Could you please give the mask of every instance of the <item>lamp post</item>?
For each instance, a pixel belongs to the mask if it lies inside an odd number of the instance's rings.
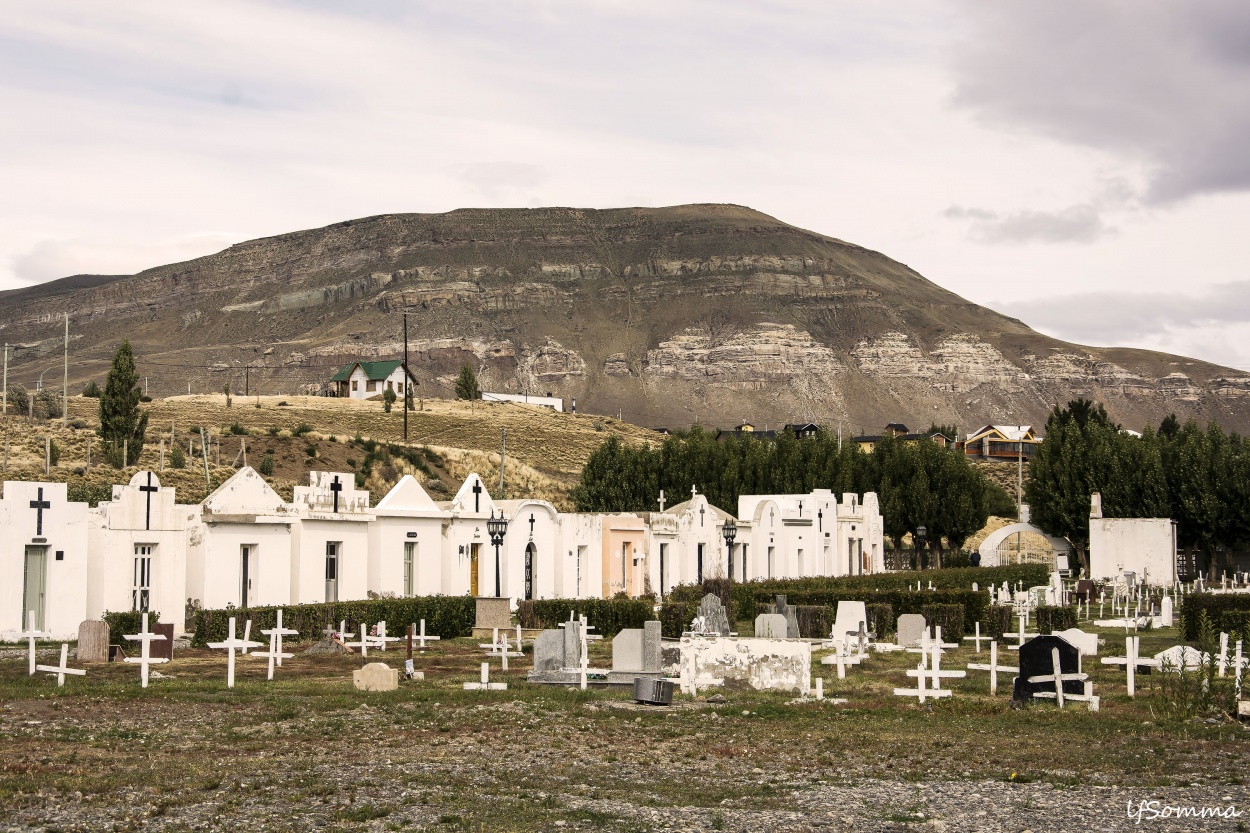
[[[494,546],[496,558],[495,567],[495,597],[501,597],[501,572],[500,549],[507,531],[508,522],[502,511],[497,517],[492,509],[487,525],[491,541]]]
[[[917,527],[914,538],[916,553],[916,568],[920,570],[920,553],[923,549],[925,545],[927,533],[926,527],[922,525]]]
[[[728,557],[727,562],[728,567],[727,574],[731,580],[733,577],[733,546],[736,536],[737,529],[736,522],[733,518],[729,518],[723,523],[722,532],[727,548]]]

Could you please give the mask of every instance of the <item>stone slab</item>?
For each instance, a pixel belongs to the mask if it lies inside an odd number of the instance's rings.
[[[658,620],[650,620],[644,623],[643,634],[643,670],[650,672],[658,672],[663,668],[662,657],[662,623]]]
[[[763,638],[782,639],[787,638],[789,630],[787,618],[784,614],[772,613],[767,613],[756,616],[754,634],[756,638]]]
[[[494,628],[507,629],[512,627],[510,600],[505,597],[475,597],[476,607],[475,627],[492,629]]]
[[[166,639],[152,641],[150,652],[151,657],[168,660],[173,660],[174,642],[174,623],[158,623],[150,627],[153,633],[163,635]]]
[[[849,639],[848,632],[858,632],[861,622],[867,630],[868,626],[866,611],[866,604],[861,601],[848,601],[844,600],[838,602],[837,611],[832,636],[835,642]]]
[[[556,671],[564,668],[564,643],[565,637],[563,629],[548,629],[543,631],[534,642],[533,653],[533,668],[535,672]]]
[[[643,664],[643,631],[639,629],[621,629],[612,640],[612,671],[617,672],[644,671]]]
[[[1083,656],[1098,656],[1098,638],[1097,634],[1085,632],[1078,628],[1072,628],[1056,633],[1061,637],[1077,647]]]
[[[81,664],[88,663],[102,663],[108,661],[109,651],[109,637],[110,633],[108,624],[101,620],[85,620],[80,624],[78,632],[77,662]]]
[[[353,671],[353,683],[358,690],[367,691],[392,691],[398,689],[399,671],[381,662],[367,663],[363,668]]]
[[[897,618],[896,637],[896,644],[902,647],[918,647],[928,623],[921,614],[903,614]]]
[[[729,690],[770,690],[804,694],[811,688],[811,643],[802,641],[725,637],[707,637],[688,635],[682,637],[680,666],[683,691],[721,684]]]

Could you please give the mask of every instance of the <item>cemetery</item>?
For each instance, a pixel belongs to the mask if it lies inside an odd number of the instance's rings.
[[[556,622],[527,608],[522,620],[465,596],[199,611],[181,636],[145,615],[82,623],[78,640],[56,638],[30,621],[17,640],[0,649],[0,786],[13,823],[70,821],[87,829],[213,829],[247,820],[252,829],[557,829],[650,830],[881,829],[931,820],[956,828],[1061,829],[1069,812],[1120,822],[1124,797],[1166,795],[1198,806],[1245,801],[1244,766],[1250,735],[1238,717],[1249,652],[1229,597],[1188,584],[1107,595],[1029,566],[858,577],[682,586],[654,609],[640,600],[573,600]],[[956,616],[936,599],[967,598]]]

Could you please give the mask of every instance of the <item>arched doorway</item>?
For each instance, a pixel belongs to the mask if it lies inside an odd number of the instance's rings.
[[[529,600],[534,599],[535,563],[536,559],[536,549],[535,544],[531,541],[526,547],[524,559],[524,599]]]
[[[999,566],[1014,563],[1045,563],[1052,566],[1056,563],[1056,556],[1068,556],[1071,551],[1071,545],[1066,539],[1048,535],[1036,526],[1024,523],[1014,523],[994,531],[977,548],[981,556],[981,565],[986,567]]]

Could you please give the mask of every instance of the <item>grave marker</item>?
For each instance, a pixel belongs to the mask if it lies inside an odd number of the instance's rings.
[[[990,664],[968,664],[966,669],[988,671],[990,675],[990,694],[995,695],[997,691],[997,678],[999,672],[1006,672],[1019,673],[1019,667],[998,665],[998,644],[996,640],[990,640]]]
[[[36,614],[34,610],[30,610],[27,617],[28,627],[26,631],[18,634],[18,638],[28,640],[29,675],[32,676],[36,673],[36,639],[43,638],[50,638],[50,632],[44,631],[40,631],[35,628],[35,622]],[[146,613],[144,617],[146,623]]]
[[[507,683],[492,683],[489,679],[489,662],[482,662],[480,668],[480,682],[467,682],[463,684],[464,690],[507,690]]]
[[[241,640],[236,637],[236,617],[228,617],[228,638],[222,642],[208,643],[207,647],[214,649],[223,649],[228,651],[228,662],[227,687],[233,689],[235,680],[235,651],[256,647],[260,647],[260,643]]]
[[[85,676],[86,671],[82,669],[73,669],[67,667],[68,650],[68,643],[62,643],[60,658],[60,662],[58,666],[37,665],[35,670],[57,675],[57,686],[61,688],[64,684],[66,674],[81,676]]]

